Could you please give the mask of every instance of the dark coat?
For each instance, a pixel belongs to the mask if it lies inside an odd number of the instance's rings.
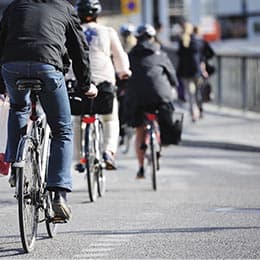
[[[77,78],[79,85],[83,91],[88,91],[90,84],[89,53],[89,49],[82,31],[78,17],[72,5],[66,0],[14,0],[6,9],[0,24],[0,52],[1,64],[9,62],[24,61],[36,61],[53,65],[61,71],[65,71],[69,64],[69,58],[71,58],[74,72]]]
[[[209,76],[213,74],[214,74],[215,70],[215,66],[209,63],[209,59],[210,60],[215,56],[215,52],[207,41],[202,38],[200,38],[198,37],[197,39],[199,43],[200,61],[205,63],[206,67],[206,71],[208,72]]]
[[[198,40],[192,35],[189,47],[184,46],[182,41],[180,39],[179,46],[177,53],[178,55],[178,60],[177,73],[180,78],[190,78],[199,77],[201,73],[200,64],[200,44]]]
[[[142,106],[157,105],[163,103],[167,103],[172,101],[172,87],[177,85],[178,83],[174,67],[173,66],[166,53],[163,52],[156,43],[151,43],[147,41],[143,42],[139,42],[129,53],[130,67],[132,75],[129,81],[128,87],[126,93],[126,98],[131,107]]]

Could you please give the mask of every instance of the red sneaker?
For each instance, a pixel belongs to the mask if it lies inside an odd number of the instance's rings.
[[[8,175],[10,167],[10,163],[4,161],[4,154],[2,153],[0,153],[0,175]]]

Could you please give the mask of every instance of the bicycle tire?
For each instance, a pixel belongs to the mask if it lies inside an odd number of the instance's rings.
[[[49,191],[45,189],[44,192],[43,197],[45,201],[45,207],[44,211],[45,217],[45,223],[47,231],[48,236],[51,238],[55,237],[55,236],[57,232],[57,224],[52,221],[53,217],[54,213],[53,215],[52,203],[54,196],[54,192]],[[47,183],[48,170],[50,151],[50,130],[47,124],[47,122],[44,129],[44,136],[42,146],[41,157],[42,155],[42,168],[45,172],[45,183]]]
[[[97,172],[95,168],[95,159],[96,161],[95,154],[96,154],[95,147],[95,132],[94,125],[92,124],[87,124],[85,131],[85,144],[86,168],[86,172],[87,182],[89,197],[90,201],[93,202],[97,200],[98,196],[98,181]]]
[[[52,201],[54,197],[53,194],[54,193],[50,191],[46,191],[46,195],[45,193],[46,199],[46,203],[45,216],[46,220],[45,222],[48,235],[51,238],[55,237],[55,236],[57,233],[57,224],[52,222],[53,213],[52,208]]]
[[[99,197],[100,197],[104,196],[106,189],[106,178],[105,173],[103,170],[102,161],[103,163],[102,158],[99,158],[98,166],[97,170],[98,186],[98,193]],[[104,150],[104,137],[103,126],[101,122],[99,120],[98,125],[99,139],[98,137],[99,142],[98,144],[99,154],[102,155],[102,153]]]
[[[153,135],[156,133],[152,133],[151,137],[150,138],[150,148],[151,156],[150,154],[151,158],[150,157],[151,161],[151,166],[150,164],[151,171],[152,187],[155,192],[157,189],[156,170],[157,172],[157,156],[155,148],[154,139]]]
[[[24,165],[20,168],[16,168],[16,172],[18,189],[17,200],[18,198],[18,207],[19,223],[20,233],[23,249],[28,253],[33,250],[37,234],[38,221],[39,215],[39,208],[37,204],[37,200],[39,193],[39,189],[40,189],[38,180],[37,171],[36,152],[34,144],[30,137],[26,137],[21,140],[22,145],[20,146],[22,157],[24,161]]]

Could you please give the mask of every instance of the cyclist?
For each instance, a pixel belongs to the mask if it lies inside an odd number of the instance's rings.
[[[77,11],[82,23],[82,27],[90,47],[91,70],[93,82],[98,86],[104,82],[108,82],[115,86],[116,78],[115,79],[116,73],[120,80],[121,79],[131,76],[131,72],[129,69],[129,62],[128,57],[122,46],[117,33],[113,28],[99,24],[97,20],[102,8],[99,0],[78,0],[76,4]],[[107,170],[112,170],[116,169],[115,156],[117,150],[119,133],[118,104],[116,94],[113,101],[113,109],[112,114],[102,115],[102,119],[104,127],[104,148],[105,150],[103,156]]]
[[[136,153],[139,165],[139,169],[137,174],[137,178],[144,178],[144,149],[142,149],[145,140],[144,139],[145,130],[143,125],[144,123],[144,111],[154,111],[158,109],[163,113],[164,107],[166,114],[168,109],[173,109],[172,101],[173,97],[172,86],[177,86],[178,83],[174,67],[166,54],[160,49],[160,45],[155,41],[156,32],[153,26],[147,24],[138,26],[136,33],[137,41],[136,46],[129,52],[130,68],[132,71],[132,75],[129,81],[129,87],[126,91],[127,121],[130,125],[136,128],[136,138],[135,145]]]
[[[132,131],[130,127],[128,127],[125,121],[124,114],[124,110],[127,109],[124,105],[125,104],[124,100],[125,90],[127,86],[128,82],[128,80],[121,80],[117,79],[117,85],[118,87],[117,94],[119,106],[119,112],[120,132],[119,131],[120,138],[119,145],[124,145],[125,141],[124,137],[128,135],[128,134],[132,135]],[[121,38],[122,45],[124,49],[127,53],[136,45],[136,38],[134,35],[135,30],[135,26],[131,23],[127,23],[122,25],[119,30]]]
[[[88,47],[83,34],[78,17],[72,5],[66,0],[54,0],[50,1],[42,0],[19,0],[11,3],[4,12],[0,25],[0,56],[2,66],[1,70],[10,100],[10,109],[8,127],[8,140],[6,152],[6,162],[15,162],[18,143],[21,135],[25,134],[27,122],[30,111],[30,90],[18,91],[15,85],[17,79],[24,78],[38,78],[44,83],[44,87],[39,93],[39,98],[52,132],[52,137],[48,172],[47,189],[55,192],[53,206],[55,215],[64,219],[70,219],[71,211],[67,204],[66,194],[72,190],[72,181],[70,172],[72,159],[72,132],[70,107],[63,74],[68,66],[69,56],[72,60],[74,70],[81,87],[82,93],[94,98],[97,94],[97,90],[90,80],[89,56]],[[15,174],[11,172],[10,181],[11,186],[15,186]]]
[[[134,35],[135,30],[135,26],[132,24],[123,24],[120,28],[120,34],[122,42],[122,45],[125,51],[128,53],[136,43],[136,39]]]

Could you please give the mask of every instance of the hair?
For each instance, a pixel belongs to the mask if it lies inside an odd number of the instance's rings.
[[[199,34],[197,35],[201,34],[201,28],[198,26],[194,26],[193,31],[194,34]]]
[[[182,42],[184,47],[188,48],[190,46],[191,36],[193,32],[193,25],[190,23],[186,22],[184,25],[184,29],[182,37]]]

